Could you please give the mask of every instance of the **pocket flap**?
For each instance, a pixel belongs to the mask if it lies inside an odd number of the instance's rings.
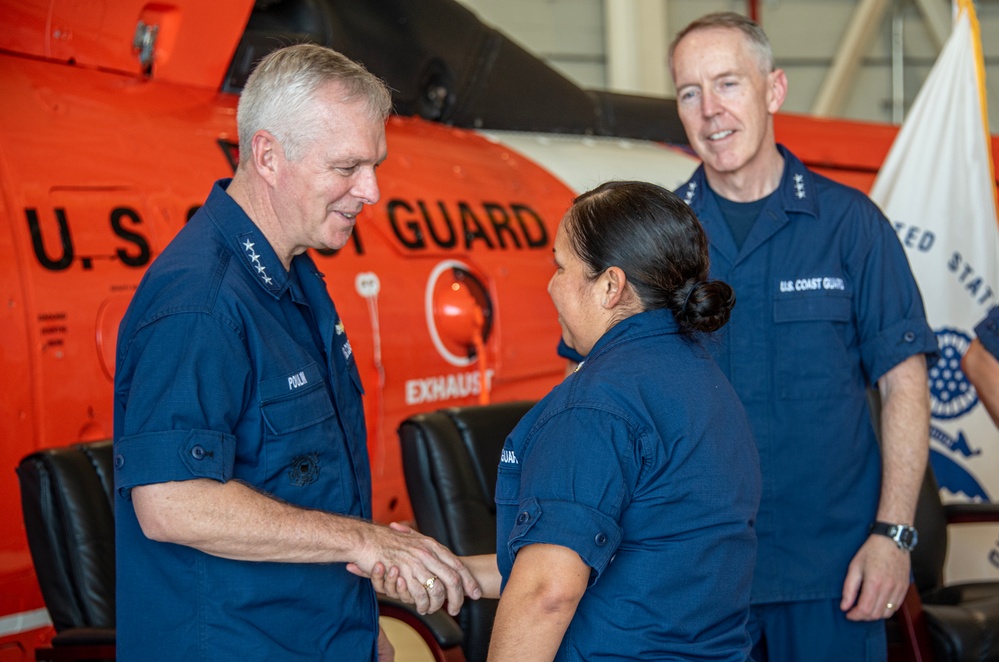
[[[852,313],[851,297],[844,295],[833,295],[825,293],[821,295],[787,298],[779,298],[774,301],[774,321],[778,323],[784,322],[807,321],[824,321],[847,322],[851,319]]]

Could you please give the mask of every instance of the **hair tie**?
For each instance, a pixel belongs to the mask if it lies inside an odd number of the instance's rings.
[[[681,308],[681,312],[686,311],[691,297],[696,288],[700,285],[702,281],[695,281],[691,286],[686,295]]]

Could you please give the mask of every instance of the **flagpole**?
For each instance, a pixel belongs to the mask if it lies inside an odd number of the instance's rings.
[[[956,0],[958,15],[962,12],[967,12],[973,37],[973,47],[981,118],[983,135],[988,155],[988,162],[990,170],[990,180],[993,184],[992,202],[993,202],[992,216],[999,224],[999,206],[997,202],[995,182],[995,166],[991,149],[991,136],[989,124],[987,105],[987,92],[983,51],[981,41],[980,26],[974,6],[973,0]]]

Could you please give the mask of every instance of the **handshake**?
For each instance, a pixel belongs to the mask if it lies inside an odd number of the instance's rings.
[[[393,523],[388,526],[367,526],[360,561],[347,563],[347,570],[353,574],[370,579],[375,591],[414,606],[420,614],[434,613],[447,603],[449,615],[456,616],[466,598],[476,600],[482,597],[499,598],[500,577],[494,554],[459,558],[443,545],[403,524]]]

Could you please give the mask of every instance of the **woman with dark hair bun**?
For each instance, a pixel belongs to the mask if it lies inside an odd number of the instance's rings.
[[[726,324],[735,300],[733,289],[722,281],[707,282],[709,263],[706,237],[691,209],[671,192],[653,184],[642,182],[608,182],[578,197],[562,222],[572,250],[584,264],[590,278],[595,279],[609,267],[616,266],[624,273],[637,299],[628,303],[618,314],[634,314],[634,303],[644,310],[666,308],[672,312],[681,333],[688,335],[696,331],[711,332]]]
[[[760,493],[759,462],[745,413],[732,388],[697,338],[726,324],[735,299],[732,289],[721,281],[707,281],[709,263],[706,237],[690,208],[668,190],[643,182],[609,182],[577,198],[562,220],[554,244],[556,271],[548,286],[567,344],[588,358],[530,411],[505,442],[497,482],[498,567],[503,586],[490,648],[490,660],[688,659],[745,661],[749,658],[750,640],[745,630],[757,540],[753,529]],[[485,588],[491,557],[464,559]]]
[[[497,554],[462,558],[488,597],[500,597],[488,660],[705,660],[743,662],[749,658],[750,642],[746,627],[757,542],[753,527],[760,496],[759,460],[742,404],[697,337],[725,325],[735,298],[728,284],[706,280],[709,263],[705,235],[690,208],[664,188],[641,182],[610,182],[580,196],[562,219],[554,241],[556,271],[548,286],[567,344],[588,358],[525,416],[504,443],[496,484]]]

